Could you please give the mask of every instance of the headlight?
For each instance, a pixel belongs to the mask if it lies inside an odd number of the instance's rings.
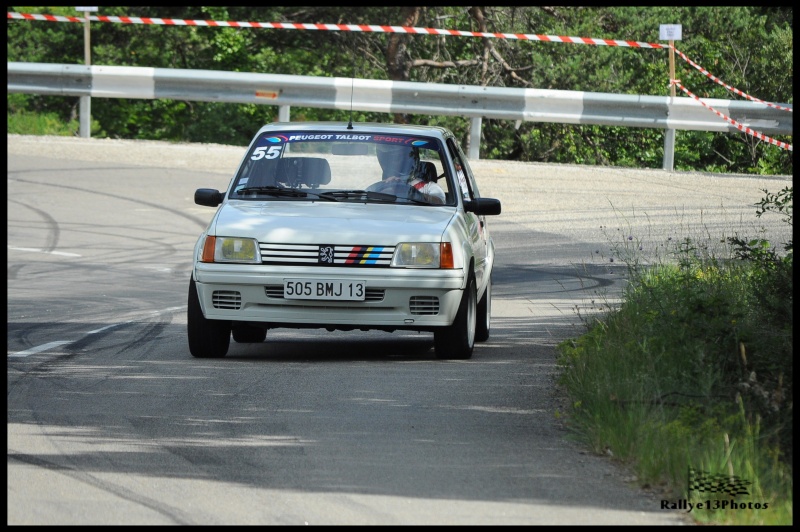
[[[392,262],[392,267],[435,268],[453,268],[452,252],[450,243],[439,243],[411,242],[409,243],[400,243],[396,247]]]
[[[228,262],[259,263],[260,259],[256,239],[229,237],[221,237],[207,236],[202,251],[202,262]]]

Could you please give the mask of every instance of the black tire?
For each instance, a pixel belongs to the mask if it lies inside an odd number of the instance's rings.
[[[474,347],[476,328],[477,302],[476,286],[474,278],[471,274],[457,313],[452,325],[438,329],[434,331],[434,344],[436,357],[440,359],[471,359]]]
[[[475,338],[475,342],[485,342],[490,337],[491,317],[491,302],[492,280],[490,276],[483,296],[477,306],[477,312]]]
[[[225,356],[229,348],[231,333],[231,321],[215,320],[206,319],[202,312],[196,288],[194,279],[190,278],[188,297],[187,324],[187,330],[190,353],[197,358],[220,358]]]
[[[234,341],[238,343],[262,343],[266,338],[267,332],[266,328],[248,325],[246,324],[239,323],[232,326],[232,336]]]

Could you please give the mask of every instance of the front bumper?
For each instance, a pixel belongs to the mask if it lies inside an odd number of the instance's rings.
[[[271,327],[313,327],[367,329],[401,329],[424,330],[451,325],[457,312],[465,285],[465,274],[463,270],[446,270],[379,268],[296,267],[286,268],[257,265],[230,265],[197,263],[194,273],[199,299],[206,319],[258,322]],[[284,279],[362,280],[366,282],[367,296],[364,301],[298,300],[283,298]]]

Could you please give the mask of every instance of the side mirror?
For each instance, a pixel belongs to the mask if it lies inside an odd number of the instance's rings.
[[[216,207],[222,203],[223,196],[217,189],[210,189],[202,188],[196,190],[194,197],[195,204],[212,207]]]
[[[492,198],[478,198],[471,201],[464,201],[464,207],[465,211],[474,213],[477,215],[499,215],[501,212],[501,205],[500,200]]]

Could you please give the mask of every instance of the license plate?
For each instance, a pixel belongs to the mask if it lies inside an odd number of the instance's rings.
[[[328,300],[355,301],[361,301],[365,300],[366,281],[317,280],[297,279],[284,279],[284,299],[305,299]]]

